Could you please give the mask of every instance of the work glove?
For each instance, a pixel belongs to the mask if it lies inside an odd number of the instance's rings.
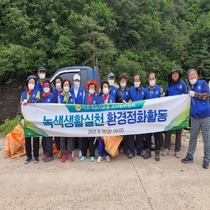
[[[23,119],[21,119],[21,123],[24,128],[25,126],[25,120]]]
[[[28,102],[27,98],[26,100],[25,98],[22,103],[24,105],[26,105]]]
[[[189,91],[189,96],[194,97],[195,97],[195,92],[193,91]]]

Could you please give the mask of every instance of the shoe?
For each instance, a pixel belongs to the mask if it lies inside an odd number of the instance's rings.
[[[61,150],[58,150],[57,154],[57,158],[60,159],[62,157],[62,153]]]
[[[25,159],[25,164],[27,164],[31,162],[32,160],[32,158],[31,157],[27,157],[26,161]]]
[[[160,161],[160,150],[156,150],[155,153],[155,159],[156,161]]]
[[[110,162],[110,156],[105,156],[107,162]]]
[[[104,157],[98,156],[97,162],[99,163],[103,161]]]
[[[208,169],[209,167],[209,162],[205,161],[203,163],[203,167],[204,169]]]
[[[61,158],[62,162],[65,162],[66,160],[66,155],[64,154],[63,153]]]
[[[39,162],[39,158],[38,157],[34,157],[33,163],[34,162],[35,163]]]
[[[83,151],[79,150],[79,158],[83,157],[82,156],[82,152]]]
[[[176,158],[180,158],[181,157],[179,152],[175,152],[175,154],[174,154]]]
[[[144,159],[148,159],[151,158],[151,152],[148,148],[148,150],[146,150],[146,152],[144,156]]]
[[[83,156],[79,159],[82,161],[83,161],[87,158],[84,156]]]
[[[72,153],[69,153],[68,157],[70,161],[74,161],[74,157],[72,157]]]
[[[127,149],[124,149],[123,151],[124,155],[128,156],[129,153]]]
[[[164,156],[166,156],[170,154],[170,150],[166,148],[166,150],[165,148],[162,154]]]
[[[193,158],[192,158],[187,155],[187,156],[180,161],[183,163],[193,163]]]
[[[55,159],[54,158],[53,156],[50,157],[49,155],[45,155],[45,157],[43,159],[44,162],[49,162]]]
[[[131,153],[129,153],[128,158],[130,159],[134,157],[135,156]]]
[[[141,151],[141,153],[137,153],[138,156],[144,157],[145,155],[144,151]]]
[[[93,162],[95,161],[95,157],[91,156],[93,157],[90,157],[90,161]]]

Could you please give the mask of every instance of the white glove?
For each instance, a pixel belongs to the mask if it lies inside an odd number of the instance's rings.
[[[127,102],[124,100],[121,102],[125,104]]]
[[[194,97],[195,97],[195,92],[193,91],[189,91],[189,96]]]
[[[22,103],[24,105],[26,105],[28,102],[27,98],[26,100],[25,98]]]
[[[21,119],[21,123],[24,128],[25,126],[25,120],[23,119]]]

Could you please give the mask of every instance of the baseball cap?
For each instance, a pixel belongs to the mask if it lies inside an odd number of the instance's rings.
[[[113,77],[115,77],[114,73],[110,72],[108,75],[108,78]]]
[[[46,71],[45,67],[42,66],[38,68],[38,72],[43,71],[45,71],[46,73]]]
[[[75,74],[73,77],[73,80],[80,80],[80,75],[79,74]]]

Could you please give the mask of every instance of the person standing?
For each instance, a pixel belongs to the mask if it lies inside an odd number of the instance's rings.
[[[37,74],[39,79],[37,80],[35,89],[39,91],[40,91],[40,95],[42,95],[43,91],[43,82],[45,81],[46,73],[46,68],[42,66],[38,68],[38,70]]]
[[[188,73],[188,78],[190,83],[189,90],[189,95],[191,98],[191,106],[190,110],[191,122],[191,129],[189,145],[188,150],[186,157],[181,160],[182,163],[192,163],[194,158],[193,157],[194,153],[196,149],[198,135],[200,131],[201,130],[203,138],[204,144],[203,168],[207,169],[209,168],[210,156],[210,106],[209,101],[210,97],[208,83],[204,80],[198,80],[198,74],[196,70],[194,69],[190,69]]]
[[[168,76],[168,83],[165,96],[174,96],[184,94],[188,93],[187,92],[186,84],[181,80],[182,74],[180,70],[177,67],[173,67],[171,71]],[[176,136],[175,145],[175,152],[174,154],[176,158],[180,158],[181,141],[181,137],[182,129],[178,129],[174,131]],[[162,154],[164,156],[166,156],[170,154],[171,136],[171,135],[173,131],[170,130],[165,132],[164,150]]]

